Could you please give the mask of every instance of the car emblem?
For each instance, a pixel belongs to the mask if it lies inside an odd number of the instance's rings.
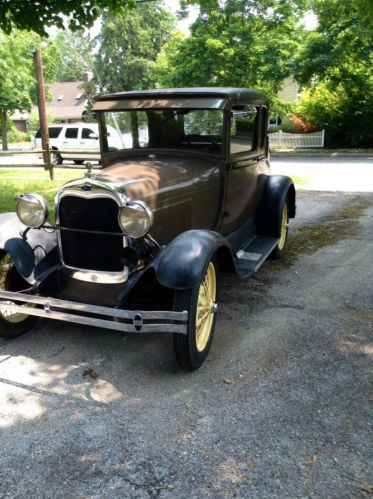
[[[80,188],[84,191],[89,191],[93,188],[89,185],[85,185]]]

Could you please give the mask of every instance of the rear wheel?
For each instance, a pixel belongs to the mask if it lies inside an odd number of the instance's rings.
[[[188,316],[187,335],[174,334],[174,348],[176,359],[179,365],[190,371],[198,369],[207,357],[213,338],[215,327],[218,297],[218,289],[219,275],[217,261],[214,257],[208,264],[202,281],[192,289],[186,290],[176,291],[174,301],[174,309],[178,311],[188,310]]]
[[[283,255],[288,235],[289,214],[288,205],[288,201],[285,201],[282,211],[281,222],[281,228],[280,237],[276,246],[271,254],[271,259],[280,259]]]
[[[56,166],[62,164],[63,160],[62,157],[58,151],[54,150],[52,150],[50,154],[51,162],[54,166]]]
[[[0,337],[9,338],[15,338],[25,333],[35,325],[37,321],[37,317],[15,312],[9,309],[7,309],[0,311]],[[20,276],[15,267],[11,255],[8,253],[0,253],[0,291],[21,291],[29,286],[27,282]]]

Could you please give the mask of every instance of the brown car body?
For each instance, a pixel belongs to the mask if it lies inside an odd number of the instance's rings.
[[[99,123],[102,169],[95,171],[89,170],[85,177],[65,184],[56,197],[56,222],[27,228],[12,214],[0,215],[0,257],[10,255],[20,279],[29,289],[0,289],[0,335],[2,325],[12,331],[5,314],[37,316],[77,322],[134,333],[153,332],[174,332],[176,359],[187,369],[197,369],[206,357],[212,340],[218,304],[218,270],[235,271],[244,279],[257,271],[268,256],[280,257],[285,244],[289,218],[295,217],[295,188],[290,178],[270,175],[267,132],[268,102],[264,95],[254,90],[229,88],[193,88],[125,92],[101,97],[93,108]],[[117,131],[117,137],[111,137],[110,144],[117,143],[116,147],[109,146],[108,129]],[[206,309],[206,302],[209,292],[211,299]],[[144,233],[132,232],[144,228]]]

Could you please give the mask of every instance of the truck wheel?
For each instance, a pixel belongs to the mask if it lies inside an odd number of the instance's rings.
[[[276,246],[270,255],[271,259],[280,259],[283,255],[285,247],[287,241],[288,233],[289,218],[288,201],[285,201],[282,211],[281,224],[281,230],[280,237]]]
[[[63,162],[62,156],[56,150],[52,150],[50,154],[51,162],[54,166],[56,166],[62,164]]]
[[[38,319],[36,317],[20,313],[16,313],[10,310],[6,310],[4,311],[0,311],[0,337],[8,338],[10,339],[15,338],[25,333],[35,325]],[[5,291],[19,291],[28,287],[30,285],[20,276],[15,267],[11,255],[8,253],[0,253],[0,290]]]
[[[188,311],[187,335],[174,334],[174,348],[176,359],[179,365],[187,370],[192,371],[198,369],[207,357],[212,341],[215,329],[218,295],[219,272],[217,259],[213,258],[208,264],[202,281],[192,289],[176,291],[174,299],[174,309],[177,311]]]

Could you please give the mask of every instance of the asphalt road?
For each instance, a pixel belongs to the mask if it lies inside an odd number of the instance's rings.
[[[372,460],[369,373],[372,358],[373,308],[373,195],[304,192],[299,195],[298,217],[292,225],[288,256],[284,265],[267,263],[253,279],[244,284],[233,276],[222,280],[221,306],[216,335],[209,358],[200,371],[189,374],[179,370],[174,361],[170,337],[133,337],[86,327],[43,321],[30,333],[13,341],[0,340],[0,497],[87,498],[160,497],[174,498],[229,497],[367,497],[372,494]]]
[[[275,174],[286,175],[297,178],[303,177],[307,183],[302,183],[302,189],[314,191],[321,191],[362,192],[373,192],[373,155],[364,157],[339,157],[335,158],[325,157],[294,157],[284,158],[276,157],[271,159],[272,172]]]

